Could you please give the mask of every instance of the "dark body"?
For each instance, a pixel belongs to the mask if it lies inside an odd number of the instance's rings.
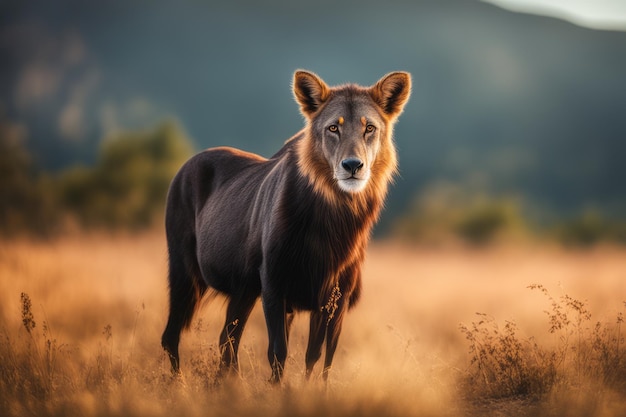
[[[223,365],[233,365],[236,361],[236,349],[227,335],[241,333],[250,312],[263,288],[263,301],[268,324],[276,322],[278,326],[290,318],[280,316],[299,310],[313,311],[317,322],[311,325],[325,331],[331,305],[326,308],[338,279],[341,294],[331,330],[338,326],[347,299],[351,305],[358,299],[361,282],[360,267],[370,229],[380,207],[372,203],[357,219],[347,207],[339,210],[316,193],[303,177],[298,175],[295,151],[296,137],[271,159],[267,160],[231,148],[219,148],[202,152],[187,162],[173,181],[167,204],[166,228],[171,266],[170,276],[186,277],[185,282],[177,281],[171,288],[171,305],[179,303],[184,315],[171,317],[163,340],[168,340],[179,325],[188,326],[196,303],[209,286],[230,297],[226,323],[220,344],[227,357],[222,361]],[[321,354],[322,334],[321,342],[308,347],[314,351],[307,352],[307,362],[312,367]],[[273,350],[286,355],[286,346],[278,345]],[[270,363],[275,360],[270,346]],[[282,354],[276,360],[285,363]],[[199,185],[194,178],[204,178]]]
[[[286,142],[282,149],[269,159],[231,148],[210,149],[191,158],[173,179],[168,196],[166,211],[166,229],[169,257],[170,313],[161,343],[170,356],[173,372],[179,372],[178,348],[181,330],[189,325],[199,301],[209,286],[226,295],[228,302],[225,324],[220,336],[221,370],[237,369],[237,354],[241,336],[250,313],[257,299],[261,297],[269,336],[268,359],[272,368],[272,382],[280,381],[285,363],[290,325],[295,311],[311,311],[310,331],[306,357],[306,374],[309,378],[326,340],[324,378],[332,362],[345,313],[358,299],[361,287],[361,267],[371,230],[379,214],[396,161],[390,134],[392,123],[408,98],[410,80],[407,73],[393,73],[368,90],[354,85],[330,89],[313,73],[297,72],[294,88],[303,113],[310,119],[305,129]]]

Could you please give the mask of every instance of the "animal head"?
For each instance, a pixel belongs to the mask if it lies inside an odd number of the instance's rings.
[[[351,84],[331,88],[314,73],[300,70],[294,73],[293,89],[295,97],[306,120],[305,136],[298,146],[298,162],[300,170],[307,178],[317,192],[333,200],[342,193],[352,195],[364,193],[370,191],[384,197],[389,183],[396,169],[396,154],[392,139],[393,126],[409,98],[411,87],[411,76],[405,72],[394,72],[386,75],[371,87],[363,87]]]

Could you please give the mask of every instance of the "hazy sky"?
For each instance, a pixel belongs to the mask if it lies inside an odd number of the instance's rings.
[[[508,9],[551,16],[567,20],[582,26],[600,29],[608,29],[626,31],[626,0],[484,0]]]

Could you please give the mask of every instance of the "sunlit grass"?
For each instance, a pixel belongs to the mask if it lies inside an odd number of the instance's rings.
[[[530,415],[617,416],[626,411],[623,332],[621,321],[626,281],[626,254],[623,249],[606,248],[574,253],[552,248],[495,247],[483,250],[410,248],[392,243],[374,243],[364,269],[363,301],[347,316],[328,387],[322,382],[320,365],[309,384],[304,381],[304,358],[308,328],[307,314],[296,316],[283,387],[275,388],[266,381],[271,373],[266,358],[267,336],[260,304],[255,307],[242,341],[240,352],[241,373],[225,379],[217,379],[218,351],[217,342],[224,315],[224,300],[219,296],[210,298],[181,340],[182,378],[171,378],[168,360],[158,344],[167,314],[166,251],[161,232],[134,236],[77,236],[46,242],[15,241],[0,243],[0,408],[2,415],[163,416],[168,415],[361,416]],[[530,290],[526,287],[537,282],[543,286]]]

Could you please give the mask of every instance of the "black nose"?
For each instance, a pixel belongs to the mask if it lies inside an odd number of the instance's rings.
[[[364,166],[361,160],[357,158],[347,158],[342,161],[341,164],[344,169],[353,175],[360,169]]]

